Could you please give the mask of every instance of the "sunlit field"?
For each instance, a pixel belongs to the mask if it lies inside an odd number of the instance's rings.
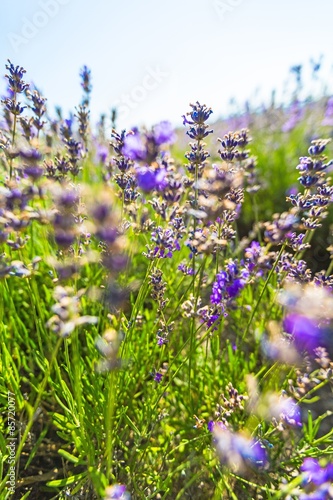
[[[4,70],[7,83],[0,119],[0,245],[1,374],[0,499],[151,499],[312,500],[333,498],[333,310],[332,163],[333,101],[327,94],[315,99],[300,99],[297,92],[284,105],[273,102],[259,109],[246,108],[225,119],[216,120],[208,102],[193,102],[183,111],[183,128],[175,130],[168,119],[145,129],[120,130],[116,110],[101,117],[96,127],[90,118],[91,74],[87,67],[81,68],[73,114],[66,117],[60,107],[54,112],[24,69],[9,61]]]

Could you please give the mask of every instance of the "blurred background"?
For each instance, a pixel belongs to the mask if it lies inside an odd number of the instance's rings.
[[[91,114],[93,122],[97,122],[101,113],[111,116],[111,108],[118,107],[118,126],[127,128],[142,124],[150,125],[166,118],[176,125],[181,125],[181,115],[188,111],[189,103],[198,100],[213,108],[215,119],[236,113],[247,105],[254,109],[271,102],[273,89],[275,102],[289,104],[298,90],[298,97],[329,95],[332,90],[331,20],[333,16],[333,3],[326,0],[280,0],[276,2],[264,0],[171,0],[167,2],[155,0],[28,0],[1,0],[0,33],[0,63],[3,76],[7,57],[16,65],[21,65],[27,70],[26,81],[32,81],[48,100],[49,114],[53,113],[56,105],[60,105],[66,115],[79,103],[82,95],[79,76],[80,68],[86,65],[91,69],[93,89],[91,101]],[[5,81],[1,77],[0,94],[5,92]]]

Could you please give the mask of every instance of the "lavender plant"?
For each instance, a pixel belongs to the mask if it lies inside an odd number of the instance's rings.
[[[255,118],[248,107],[246,122],[252,129],[224,130],[217,139],[213,129],[222,130],[222,123],[210,124],[212,109],[196,101],[183,118],[191,141],[188,152],[179,149],[184,131],[175,131],[168,120],[149,128],[117,131],[114,115],[112,134],[107,138],[104,116],[95,131],[88,116],[92,88],[90,70],[84,66],[80,74],[84,96],[79,107],[64,120],[60,107],[52,118],[45,99],[36,87],[24,82],[25,69],[8,62],[7,95],[3,98],[0,137],[0,312],[1,337],[0,380],[2,406],[15,398],[15,417],[1,421],[0,450],[2,458],[0,498],[180,499],[184,498],[241,499],[332,499],[332,395],[333,343],[331,236],[321,235],[328,258],[315,270],[308,256],[317,249],[318,235],[331,221],[331,142],[317,138],[309,143],[294,135],[299,127],[307,128],[307,109],[297,115],[297,123],[288,131],[281,129],[288,117],[281,111],[279,127],[271,123],[272,109]],[[275,207],[269,201],[298,180],[301,186],[283,194]],[[318,102],[318,135],[328,113]],[[297,86],[301,85],[301,69],[295,68]],[[276,152],[288,150],[290,162]],[[270,123],[263,133],[261,122]]]

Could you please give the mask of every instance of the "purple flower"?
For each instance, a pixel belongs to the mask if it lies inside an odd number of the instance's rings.
[[[137,184],[142,190],[147,192],[151,191],[155,189],[161,190],[165,187],[166,183],[166,170],[163,168],[155,170],[149,167],[138,167],[136,171]]]
[[[212,293],[210,299],[211,303],[216,305],[220,303],[222,299],[222,292],[223,290],[228,277],[226,271],[222,271],[216,275],[216,280],[213,285],[212,289]]]
[[[171,143],[175,142],[176,137],[172,126],[170,122],[168,121],[163,121],[153,127],[153,136],[156,144],[159,146],[166,143]]]
[[[91,71],[85,64],[82,69],[80,71],[80,76],[82,80],[81,83],[81,85],[85,93],[89,94],[90,93],[92,89],[91,80]]]
[[[285,317],[283,325],[285,331],[293,336],[293,340],[296,348],[302,350],[306,350],[309,354],[313,353],[313,350],[318,347],[326,347],[324,331],[315,321],[305,316],[293,313],[295,314],[290,314]]]
[[[266,449],[262,442],[257,439],[252,439],[240,434],[233,433],[228,430],[224,430],[217,426],[213,426],[213,430],[215,446],[220,459],[222,463],[227,465],[236,471],[241,472],[248,467],[263,468],[268,465],[268,458]]]
[[[180,246],[179,242],[175,233],[172,229],[164,229],[159,226],[151,233],[151,239],[155,244],[153,252],[153,257],[162,258],[171,258],[174,251],[180,251]]]
[[[280,401],[276,410],[276,413],[278,413],[280,418],[287,424],[291,426],[302,426],[301,417],[301,411],[299,406],[292,398],[288,398],[282,397]]]
[[[97,146],[96,153],[96,158],[99,163],[104,164],[107,158],[109,152],[108,147],[102,144],[100,144]]]
[[[230,298],[234,298],[237,297],[240,292],[244,287],[244,280],[242,279],[237,279],[233,281],[230,286],[226,287],[226,290]]]
[[[106,488],[104,500],[129,500],[130,496],[126,491],[126,486],[118,484],[116,484],[107,488]]]
[[[132,134],[129,134],[125,137],[124,142],[122,149],[122,154],[129,159],[134,160],[140,161],[145,159],[147,155],[146,147],[142,140],[142,139],[138,131],[136,131]]]
[[[295,100],[292,104],[289,111],[290,113],[288,119],[284,124],[282,127],[282,131],[284,132],[288,132],[292,131],[301,120],[304,114],[304,112],[300,106],[299,100]]]
[[[302,493],[299,498],[302,500],[324,500],[331,498],[329,494],[330,486],[333,479],[333,464],[329,463],[326,467],[321,467],[317,459],[306,457],[300,469],[302,472],[302,485],[305,489],[305,491],[309,490],[309,493]]]
[[[14,66],[8,58],[8,64],[6,64],[6,68],[10,73],[4,76],[8,79],[9,88],[13,94],[25,92],[24,91],[29,88],[29,84],[27,84],[23,81],[23,77],[26,71],[23,67],[18,66]]]
[[[223,430],[227,430],[227,428],[223,422],[222,421],[218,421],[210,420],[207,425],[209,432],[213,432],[215,425],[216,425],[222,429]]]
[[[116,228],[115,227],[103,226],[105,227],[101,227],[96,233],[96,236],[106,243],[110,244],[114,243],[118,236],[118,232]]]
[[[333,126],[333,97],[330,97],[327,103],[326,111],[325,112],[325,116],[322,122],[322,125],[327,126]]]
[[[299,468],[303,472],[304,482],[307,483],[311,482],[317,485],[321,485],[327,481],[327,476],[326,469],[321,467],[316,459],[308,457],[304,459],[302,466]]]
[[[260,256],[261,252],[261,247],[260,243],[256,241],[252,241],[250,247],[247,247],[245,250],[245,257],[250,260],[255,259],[255,260]]]
[[[178,270],[179,270],[186,275],[193,275],[194,273],[194,272],[193,268],[188,266],[183,263],[182,263],[178,266]]]
[[[36,165],[37,166],[28,166],[24,168],[24,174],[34,180],[36,180],[42,176],[44,172],[43,168]]]
[[[160,383],[162,381],[162,377],[163,377],[161,373],[157,372],[156,372],[154,376],[154,380],[158,383]]]
[[[231,260],[226,264],[226,270],[219,272],[216,276],[216,281],[213,283],[212,292],[210,299],[211,303],[217,305],[221,303],[223,299],[228,300],[236,298],[244,287],[246,283],[246,275],[247,271],[245,270],[239,271],[237,263]]]
[[[60,230],[55,233],[55,241],[59,246],[67,248],[73,244],[75,240],[75,234],[61,230]]]
[[[34,149],[29,149],[31,150],[21,150],[19,154],[21,158],[30,164],[34,164],[42,159],[42,155],[38,150]]]
[[[325,485],[325,486],[311,493],[307,494],[302,494],[299,496],[299,500],[327,500],[331,497],[328,496],[329,485]]]

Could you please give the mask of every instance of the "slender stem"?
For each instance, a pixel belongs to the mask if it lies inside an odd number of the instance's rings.
[[[331,261],[329,266],[325,274],[326,277],[329,277],[333,269],[333,258],[331,258]]]
[[[262,238],[260,229],[259,224],[259,217],[257,199],[256,194],[252,194],[254,195],[251,197],[254,215],[256,227],[257,229],[258,240],[260,244],[261,246],[262,244]]]
[[[106,467],[106,476],[110,482],[112,478],[112,470],[113,448],[113,441],[114,419],[114,415],[116,399],[117,373],[115,370],[111,370],[108,376],[108,385],[107,402],[105,414],[105,427],[106,441],[105,445]]]
[[[244,333],[242,337],[242,341],[246,338],[248,333],[254,317],[260,304],[271,278],[274,272],[284,250],[286,245],[286,243],[284,243],[281,248],[272,268],[269,273],[267,278],[262,289],[258,299],[252,311],[252,312],[251,316]]]
[[[192,374],[192,355],[194,351],[195,335],[195,314],[197,305],[198,297],[197,295],[195,302],[194,310],[194,314],[192,320],[191,330],[190,337],[190,344],[189,367],[189,391],[192,404],[193,402],[191,390]],[[198,208],[198,189],[199,169],[199,165],[196,161],[195,168],[194,191],[194,209],[197,210]],[[193,271],[193,298],[196,296],[195,289],[196,278],[195,267],[196,256],[194,250],[193,253],[192,265]],[[197,223],[196,215],[194,215],[193,230],[193,236],[194,240],[196,231]],[[197,143],[197,151],[199,151],[200,145],[200,141],[198,138]],[[199,292],[199,286],[198,287],[198,294]]]

